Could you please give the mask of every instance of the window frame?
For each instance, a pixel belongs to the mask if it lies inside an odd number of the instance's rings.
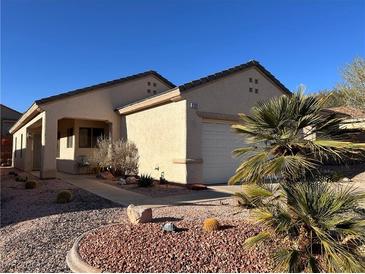
[[[74,128],[67,128],[66,131],[66,148],[73,148],[73,140],[74,132]]]

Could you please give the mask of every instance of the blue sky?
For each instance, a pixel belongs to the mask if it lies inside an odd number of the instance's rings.
[[[151,69],[155,69],[177,85],[254,59],[259,61],[292,91],[301,83],[307,86],[309,92],[332,87],[340,80],[340,68],[357,56],[365,57],[365,0],[320,1],[228,0],[224,1],[206,0],[124,1],[95,0],[1,0],[1,102],[20,111],[25,111],[35,99],[44,97]]]

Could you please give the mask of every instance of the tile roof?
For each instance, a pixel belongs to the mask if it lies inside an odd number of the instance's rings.
[[[340,107],[336,107],[328,108],[324,109],[324,111],[328,111],[334,113],[342,114],[342,115],[351,117],[352,118],[365,118],[365,111],[364,111],[360,109],[346,106],[342,106]]]
[[[90,86],[83,88],[78,89],[52,96],[40,99],[35,101],[36,104],[40,104],[68,97],[86,92],[99,88],[102,88],[118,84],[132,80],[134,80],[145,76],[152,75],[156,77],[162,81],[166,84],[171,88],[175,87],[175,85],[171,82],[155,71],[151,70],[149,71],[148,71],[133,75],[113,80],[95,85]]]

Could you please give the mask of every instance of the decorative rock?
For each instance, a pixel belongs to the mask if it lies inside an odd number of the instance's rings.
[[[177,227],[172,223],[167,223],[162,226],[162,230],[165,232],[175,232],[177,231]]]
[[[341,180],[344,182],[352,182],[352,180],[346,177]]]
[[[152,221],[152,209],[150,208],[145,207],[141,206],[136,206],[132,204],[128,206],[127,211],[127,215],[131,223],[134,224],[147,223]]]
[[[100,175],[101,178],[107,180],[115,180],[115,177],[108,171],[104,172],[103,171]]]
[[[126,184],[136,184],[138,180],[133,176],[129,176],[131,177],[127,177],[126,180]]]
[[[120,185],[126,185],[127,184],[125,179],[123,178],[119,178],[118,182],[116,182]]]

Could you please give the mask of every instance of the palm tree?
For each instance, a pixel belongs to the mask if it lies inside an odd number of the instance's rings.
[[[360,204],[365,201],[365,193],[348,187],[336,187],[326,182],[306,182],[293,185],[284,185],[272,192],[264,186],[252,185],[247,193],[253,199],[260,200],[260,207],[252,210],[252,215],[258,223],[265,224],[268,229],[252,237],[245,240],[245,246],[250,248],[273,236],[281,236],[288,247],[275,252],[273,259],[278,271],[299,272],[303,271],[310,272],[365,272],[365,211],[360,208]]]
[[[324,115],[321,111],[326,101],[326,97],[305,96],[301,90],[289,96],[276,97],[268,101],[260,103],[252,108],[251,115],[240,114],[241,123],[233,126],[237,133],[244,135],[248,146],[236,149],[234,153],[237,157],[247,156],[236,171],[235,175],[230,178],[229,183],[232,184],[245,182],[252,183],[261,183],[268,179],[279,179],[292,182],[298,181],[305,176],[313,173],[323,161],[330,158],[340,160],[344,153],[351,151],[355,153],[360,148],[365,148],[365,144],[356,144],[340,141],[338,136],[341,119],[336,118],[332,115]]]

